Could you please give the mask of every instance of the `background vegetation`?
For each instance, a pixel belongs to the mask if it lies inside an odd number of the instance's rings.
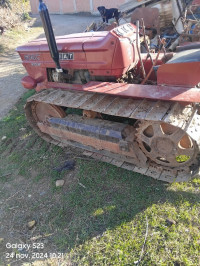
[[[21,25],[24,20],[30,19],[29,13],[30,11],[30,4],[28,0],[0,0],[0,26],[4,28],[4,30],[7,30],[15,27]]]

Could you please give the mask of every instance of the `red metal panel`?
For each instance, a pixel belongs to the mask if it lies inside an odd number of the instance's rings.
[[[41,131],[50,135],[57,136],[65,140],[71,140],[80,143],[84,145],[90,146],[98,150],[104,150],[115,153],[115,154],[120,155],[126,156],[132,158],[136,158],[136,156],[132,146],[128,141],[129,147],[128,151],[126,151],[120,148],[120,141],[119,139],[119,143],[117,143],[107,140],[100,139],[94,136],[89,136],[92,134],[88,134],[88,136],[84,135],[81,133],[74,132],[67,129],[68,128],[64,129],[56,127],[49,126],[45,124],[41,123],[38,122],[37,124]]]
[[[144,66],[146,73],[147,73],[151,70],[152,64],[151,58],[154,62],[157,56],[157,54],[155,53],[151,53],[151,57],[152,58],[148,57],[147,59],[147,54],[142,53],[141,56]],[[161,53],[158,58],[157,61],[156,65],[160,65],[164,64],[165,58],[164,54]],[[151,80],[156,81],[157,79],[157,75],[156,77],[155,71],[152,71],[151,76],[150,74],[149,80]],[[136,74],[138,75],[142,73],[141,70],[141,65],[139,60],[137,67],[137,69]]]
[[[22,81],[21,81],[24,88],[29,89],[34,89],[35,88],[37,84],[35,80],[29,76],[24,76],[26,77],[22,78]]]
[[[192,3],[192,5],[200,5],[200,0],[194,0]]]
[[[72,34],[55,38],[59,52],[68,53],[73,53],[74,57],[73,60],[65,60],[61,61],[61,67],[64,69],[88,69],[91,76],[113,76],[117,78],[121,77],[131,66],[135,66],[138,61],[134,42],[132,45],[131,40],[135,40],[135,26],[130,24],[126,24],[127,29],[118,27],[118,31],[123,35],[119,35],[115,32],[116,28],[109,32],[96,32]],[[43,68],[55,68],[55,64],[50,55],[48,45],[45,39],[42,39],[33,41],[23,46],[17,48],[18,51],[23,61],[25,67],[29,75],[35,79],[35,76],[41,76],[40,74]],[[32,59],[32,55],[39,55],[37,61]]]
[[[189,86],[193,87],[200,83],[200,62],[186,62],[184,63],[164,64],[158,68],[157,79],[158,84],[168,85],[179,86]]]
[[[155,100],[173,101],[189,103],[200,103],[200,89],[191,87],[189,88],[185,87],[181,87],[156,85],[149,85],[131,84],[119,83],[97,82],[90,82],[84,85],[58,83],[48,83],[48,88],[60,88],[65,90],[69,89],[81,91],[91,91],[93,92],[120,96],[128,98],[148,99]]]

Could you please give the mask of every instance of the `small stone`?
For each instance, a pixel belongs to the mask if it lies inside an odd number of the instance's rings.
[[[0,245],[4,240],[4,238],[0,238]]]
[[[8,138],[5,136],[3,136],[2,139],[2,141]]]
[[[64,184],[64,180],[57,180],[56,183],[56,187],[62,187]]]
[[[166,221],[167,224],[171,226],[176,224],[176,221],[172,220],[174,219],[167,218]]]
[[[29,222],[28,223],[28,229],[30,230],[36,225],[36,221],[34,220]]]

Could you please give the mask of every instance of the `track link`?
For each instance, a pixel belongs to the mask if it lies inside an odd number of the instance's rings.
[[[198,153],[193,164],[188,167],[177,169],[164,167],[149,160],[146,167],[142,167],[134,164],[110,154],[108,156],[100,151],[91,150],[86,147],[80,147],[86,149],[83,154],[114,165],[139,173],[167,182],[177,182],[188,181],[194,176],[199,175],[200,167],[200,118],[198,106],[193,104],[187,105],[166,101],[137,100],[124,98],[117,96],[107,95],[90,92],[81,92],[66,90],[48,89],[30,97],[27,101],[25,108],[27,118],[34,130],[45,140],[54,144],[61,146],[74,145],[68,141],[64,141],[60,138],[54,138],[40,131],[34,118],[32,109],[35,103],[40,102],[57,106],[81,109],[109,115],[139,120],[140,121],[159,121],[176,127],[186,132],[189,136],[194,141],[198,148]]]

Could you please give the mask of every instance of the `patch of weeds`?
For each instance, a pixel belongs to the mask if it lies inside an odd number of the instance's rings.
[[[187,162],[190,158],[190,156],[182,155],[180,155],[176,157],[176,161],[180,163],[185,162]]]
[[[11,174],[9,174],[11,173],[6,170],[2,169],[0,169],[0,181],[3,183],[7,182],[7,181]]]
[[[32,19],[29,14],[28,12],[24,12],[22,15],[22,19],[23,21],[30,20]]]
[[[43,177],[43,175],[42,174],[38,174],[38,176],[37,174],[34,180],[37,182],[40,181]]]

